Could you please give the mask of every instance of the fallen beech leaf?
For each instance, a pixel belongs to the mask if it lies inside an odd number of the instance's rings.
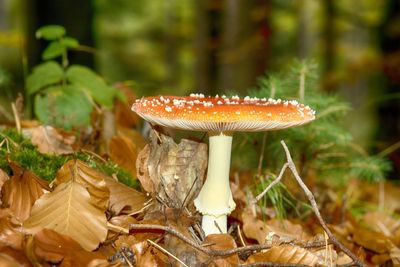
[[[86,266],[91,262],[96,259],[98,259],[104,262],[107,262],[104,256],[99,253],[95,252],[89,252],[85,250],[74,240],[71,237],[60,234],[55,231],[47,229],[44,229],[35,234],[33,241],[30,245],[31,250],[36,254],[38,260],[42,262],[46,262],[54,264],[61,263],[57,266],[63,267]]]
[[[67,182],[72,179],[74,181],[80,184],[86,188],[90,195],[92,204],[93,204],[97,207],[103,211],[106,211],[109,203],[110,193],[106,183],[106,179],[110,179],[109,177],[98,171],[93,169],[80,160],[70,160],[63,165],[57,173],[56,178],[54,181],[54,186]]]
[[[224,250],[233,249],[237,247],[233,237],[227,234],[209,234],[211,235],[207,235],[207,236],[203,242],[204,246],[206,244],[212,244],[207,248],[214,250]],[[225,257],[221,257],[216,259],[211,263],[207,266],[227,267],[231,266],[235,266],[239,265],[239,258],[237,254],[233,254]]]
[[[0,247],[0,266],[9,267],[31,267],[32,265],[29,261],[27,257],[20,250],[16,250],[12,248],[3,246],[5,247]]]
[[[289,245],[283,245],[279,246],[275,246],[265,252],[256,253],[252,255],[247,259],[246,263],[266,262],[300,264],[310,266],[315,266],[319,261],[318,257],[311,252],[303,248]]]
[[[294,224],[287,220],[280,220],[274,219],[266,221],[263,221],[253,216],[251,212],[247,211],[243,211],[242,214],[243,227],[243,231],[246,237],[251,238],[257,240],[259,244],[264,244],[270,236],[278,236],[280,241],[285,241],[300,240],[309,239],[309,236],[305,233],[300,225]]]
[[[54,154],[58,155],[65,154],[69,154],[74,152],[71,145],[75,143],[76,138],[74,135],[63,133],[59,130],[56,129],[51,126],[44,126],[42,125],[37,127],[29,128],[23,130],[23,134],[31,139],[32,144],[36,145],[38,147],[38,151],[45,154]]]
[[[70,179],[68,182],[61,184],[55,188],[53,192],[44,195],[38,199],[32,209],[32,213],[29,219],[24,222],[24,227],[28,233],[34,234],[45,228],[52,229],[62,234],[68,235],[80,243],[83,248],[90,251],[95,249],[101,242],[105,240],[107,233],[107,221],[104,212],[100,210],[91,204],[91,198],[87,190],[82,185]]]
[[[146,191],[157,194],[157,197],[161,199],[168,207],[180,209],[193,203],[193,199],[201,189],[207,165],[207,148],[206,144],[184,139],[177,145],[171,137],[152,131],[150,135],[150,144],[145,147],[139,154],[137,162],[138,178],[142,184]],[[151,179],[151,183],[147,182]]]
[[[25,220],[29,217],[32,207],[35,201],[45,192],[49,189],[48,183],[37,176],[32,172],[28,170],[23,169],[14,162],[10,161],[9,164],[13,171],[13,175],[10,180],[5,181],[1,190],[2,198],[2,207],[8,207],[14,216],[21,222]]]
[[[121,167],[127,170],[132,176],[132,177],[136,177],[137,173],[136,172],[136,165],[132,163],[136,162],[136,161],[140,148],[132,140],[126,137],[122,136],[113,136],[109,143],[109,155],[111,159]]]
[[[119,182],[115,180],[110,177],[105,177],[105,181],[108,188],[110,192],[109,204],[109,208],[113,213],[117,215],[121,213],[127,214],[134,213],[139,211],[143,208],[145,203],[150,199],[142,193]]]

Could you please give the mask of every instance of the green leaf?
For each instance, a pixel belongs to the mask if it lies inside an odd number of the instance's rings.
[[[72,85],[68,85],[66,86],[56,86],[49,88],[42,94],[37,94],[35,98],[35,113],[39,120],[45,124],[48,124],[69,129],[83,127],[89,125],[90,121],[90,114],[93,108],[91,103],[85,95],[85,93],[77,87]]]
[[[64,27],[59,25],[48,25],[40,28],[36,31],[36,38],[40,39],[41,38],[48,40],[54,40],[58,39],[62,37],[66,34],[66,31]]]
[[[44,60],[48,60],[61,56],[65,53],[66,53],[66,48],[64,45],[57,41],[53,41],[47,46],[42,55],[42,59]]]
[[[73,65],[66,71],[66,76],[69,82],[82,88],[99,104],[106,107],[113,107],[113,100],[117,90],[110,86],[108,86],[102,78],[90,69],[86,67],[78,65]]]
[[[77,39],[70,37],[66,37],[62,39],[61,38],[60,43],[66,47],[71,48],[77,48],[79,45],[79,43]]]
[[[48,86],[61,82],[63,78],[64,74],[62,67],[58,63],[54,61],[49,61],[39,65],[34,68],[32,73],[28,76],[26,85],[28,94],[31,95]]]

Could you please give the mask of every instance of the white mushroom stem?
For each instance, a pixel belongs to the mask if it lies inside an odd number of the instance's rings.
[[[236,206],[233,200],[230,188],[229,181],[230,162],[231,156],[232,136],[221,133],[217,135],[210,134],[209,141],[209,153],[207,177],[205,182],[198,196],[194,201],[194,203],[198,211],[203,214],[202,227],[206,235],[217,233],[227,233],[227,217]]]

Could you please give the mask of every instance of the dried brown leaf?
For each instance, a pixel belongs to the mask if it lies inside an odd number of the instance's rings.
[[[214,250],[226,250],[233,249],[237,247],[233,237],[227,234],[210,234],[212,235],[207,235],[207,236],[203,242],[204,246],[206,244],[211,245],[207,248]],[[232,255],[216,259],[211,263],[207,266],[227,267],[232,266],[237,266],[239,263],[239,258],[237,254],[232,254]]]
[[[9,247],[3,246],[4,247],[0,247],[0,266],[9,267],[31,267],[32,265],[24,254],[24,253],[19,250],[14,249]]]
[[[92,204],[93,204],[97,207],[103,211],[106,211],[108,207],[110,195],[110,192],[107,186],[106,179],[111,179],[111,178],[100,172],[90,167],[82,161],[78,160],[70,160],[63,165],[57,173],[56,178],[54,181],[54,185],[56,186],[67,182],[71,179],[85,187],[88,191],[90,195]]]
[[[4,172],[1,168],[0,171],[0,189],[1,189],[3,185],[6,181],[10,179],[6,172]]]
[[[151,194],[155,192],[155,185],[151,178],[150,177],[148,166],[149,166],[150,155],[151,149],[149,145],[147,145],[139,152],[136,163],[137,173],[137,177],[140,181],[141,185],[145,191]]]
[[[109,208],[113,213],[117,215],[122,213],[127,214],[138,212],[142,209],[149,198],[142,193],[119,182],[115,180],[110,177],[105,177],[106,185],[110,192],[109,204]]]
[[[315,266],[319,261],[318,257],[311,252],[303,248],[289,245],[283,245],[279,246],[275,246],[265,252],[256,253],[252,255],[247,259],[246,263],[265,262],[299,264],[310,266]]]
[[[11,247],[15,249],[22,249],[24,239],[24,235],[21,231],[21,228],[19,224],[13,221],[12,215],[8,209],[2,209],[4,210],[0,210],[0,243]]]
[[[13,171],[13,175],[10,180],[5,181],[1,191],[2,196],[2,207],[9,208],[13,215],[21,222],[25,220],[29,217],[32,207],[35,201],[45,192],[49,189],[48,183],[37,176],[32,172],[28,170],[23,169],[15,163],[11,161],[9,164]]]
[[[388,252],[388,243],[386,243],[390,240],[384,235],[382,233],[367,229],[360,226],[361,227],[355,227],[352,232],[353,236],[353,241],[358,244],[365,248],[369,249],[378,253],[383,253]]]
[[[379,232],[385,235],[386,236],[391,237],[400,226],[400,221],[393,218],[386,213],[377,211],[373,212],[369,212],[364,215],[362,220],[373,230],[377,232]]]
[[[302,226],[297,224],[294,224],[287,220],[278,220],[274,219],[266,221],[263,221],[255,217],[251,212],[247,211],[243,211],[242,215],[243,227],[243,231],[246,237],[251,238],[257,240],[259,244],[263,244],[274,236],[277,236],[280,241],[285,241],[300,240],[309,239],[309,236],[304,232]]]
[[[69,154],[74,152],[72,146],[75,142],[76,138],[73,134],[67,134],[50,126],[37,126],[39,127],[28,128],[23,130],[23,134],[27,136],[31,139],[32,144],[37,145],[39,152],[47,154],[54,154],[58,155],[65,154]]]
[[[86,266],[94,260],[100,260],[106,263],[106,259],[100,253],[94,252],[89,252],[85,250],[74,240],[68,236],[60,234],[55,231],[47,229],[43,229],[34,235],[33,242],[30,243],[30,248],[36,255],[36,260],[40,263],[46,262],[54,264],[61,263],[57,266],[63,267]]]
[[[111,159],[121,167],[127,170],[132,176],[132,177],[136,177],[137,173],[135,164],[133,164],[136,160],[141,147],[140,147],[130,139],[124,136],[115,136],[110,139],[109,145],[109,155]]]
[[[142,254],[140,258],[139,256],[137,262],[136,260],[137,267],[156,267],[167,266],[161,262],[158,258],[157,260],[157,255],[153,253],[152,249],[147,249],[143,255]]]
[[[89,251],[95,249],[101,242],[105,240],[107,233],[107,221],[104,212],[100,210],[91,204],[91,197],[87,190],[82,185],[70,179],[68,182],[61,184],[55,188],[53,192],[44,195],[38,199],[32,209],[32,216],[24,223],[24,227],[28,233],[34,234],[45,228],[52,229],[59,233],[67,235],[73,238],[80,243],[82,247]]]
[[[198,193],[201,188],[207,164],[207,148],[206,144],[184,139],[177,145],[172,138],[156,132],[152,131],[150,135],[150,144],[145,147],[139,154],[137,162],[138,178],[145,189],[155,193],[168,207],[180,209],[184,206],[191,204],[193,199]],[[147,182],[151,179],[151,183]]]

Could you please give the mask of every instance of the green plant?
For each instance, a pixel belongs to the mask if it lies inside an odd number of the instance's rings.
[[[95,106],[99,105],[105,108],[110,108],[113,106],[114,98],[118,97],[123,100],[123,96],[113,87],[108,85],[100,76],[90,69],[81,65],[69,65],[68,56],[68,50],[79,48],[79,41],[66,35],[66,31],[64,27],[56,25],[48,25],[37,30],[36,37],[41,38],[50,42],[41,55],[44,62],[36,66],[28,77],[26,85],[28,96],[34,96],[34,112],[38,119],[46,124],[50,124],[68,129],[84,127],[90,124],[90,114]],[[54,60],[61,57],[61,64]]]
[[[52,181],[55,177],[58,170],[68,161],[72,159],[79,159],[86,163],[91,167],[104,173],[110,176],[114,174],[121,183],[131,187],[138,188],[139,186],[138,182],[126,171],[119,167],[113,161],[101,161],[89,154],[81,152],[76,152],[72,154],[64,155],[50,155],[40,153],[34,145],[27,139],[16,131],[16,129],[5,129],[0,132],[0,168],[10,175],[12,174],[11,168],[9,166],[7,158],[15,162],[23,168],[30,170],[40,177],[48,181]]]
[[[316,110],[316,120],[307,125],[282,131],[247,135],[241,135],[234,149],[240,150],[232,155],[241,155],[235,160],[240,160],[242,166],[245,159],[248,166],[256,166],[260,148],[265,143],[263,166],[274,172],[278,172],[285,161],[284,154],[279,140],[285,140],[289,147],[303,178],[307,179],[312,173],[319,178],[329,180],[331,184],[340,184],[346,182],[350,178],[361,178],[370,181],[378,181],[384,179],[386,172],[390,169],[390,165],[385,158],[369,154],[353,142],[351,134],[342,124],[343,118],[350,109],[348,104],[340,100],[337,96],[319,91],[317,86],[318,78],[318,67],[314,62],[306,61],[294,61],[287,72],[266,75],[260,78],[257,87],[251,90],[251,96],[270,97],[286,99],[295,99],[310,106]],[[241,143],[247,143],[254,144],[251,149],[246,145],[241,146]],[[266,142],[262,142],[263,138],[266,138]]]

